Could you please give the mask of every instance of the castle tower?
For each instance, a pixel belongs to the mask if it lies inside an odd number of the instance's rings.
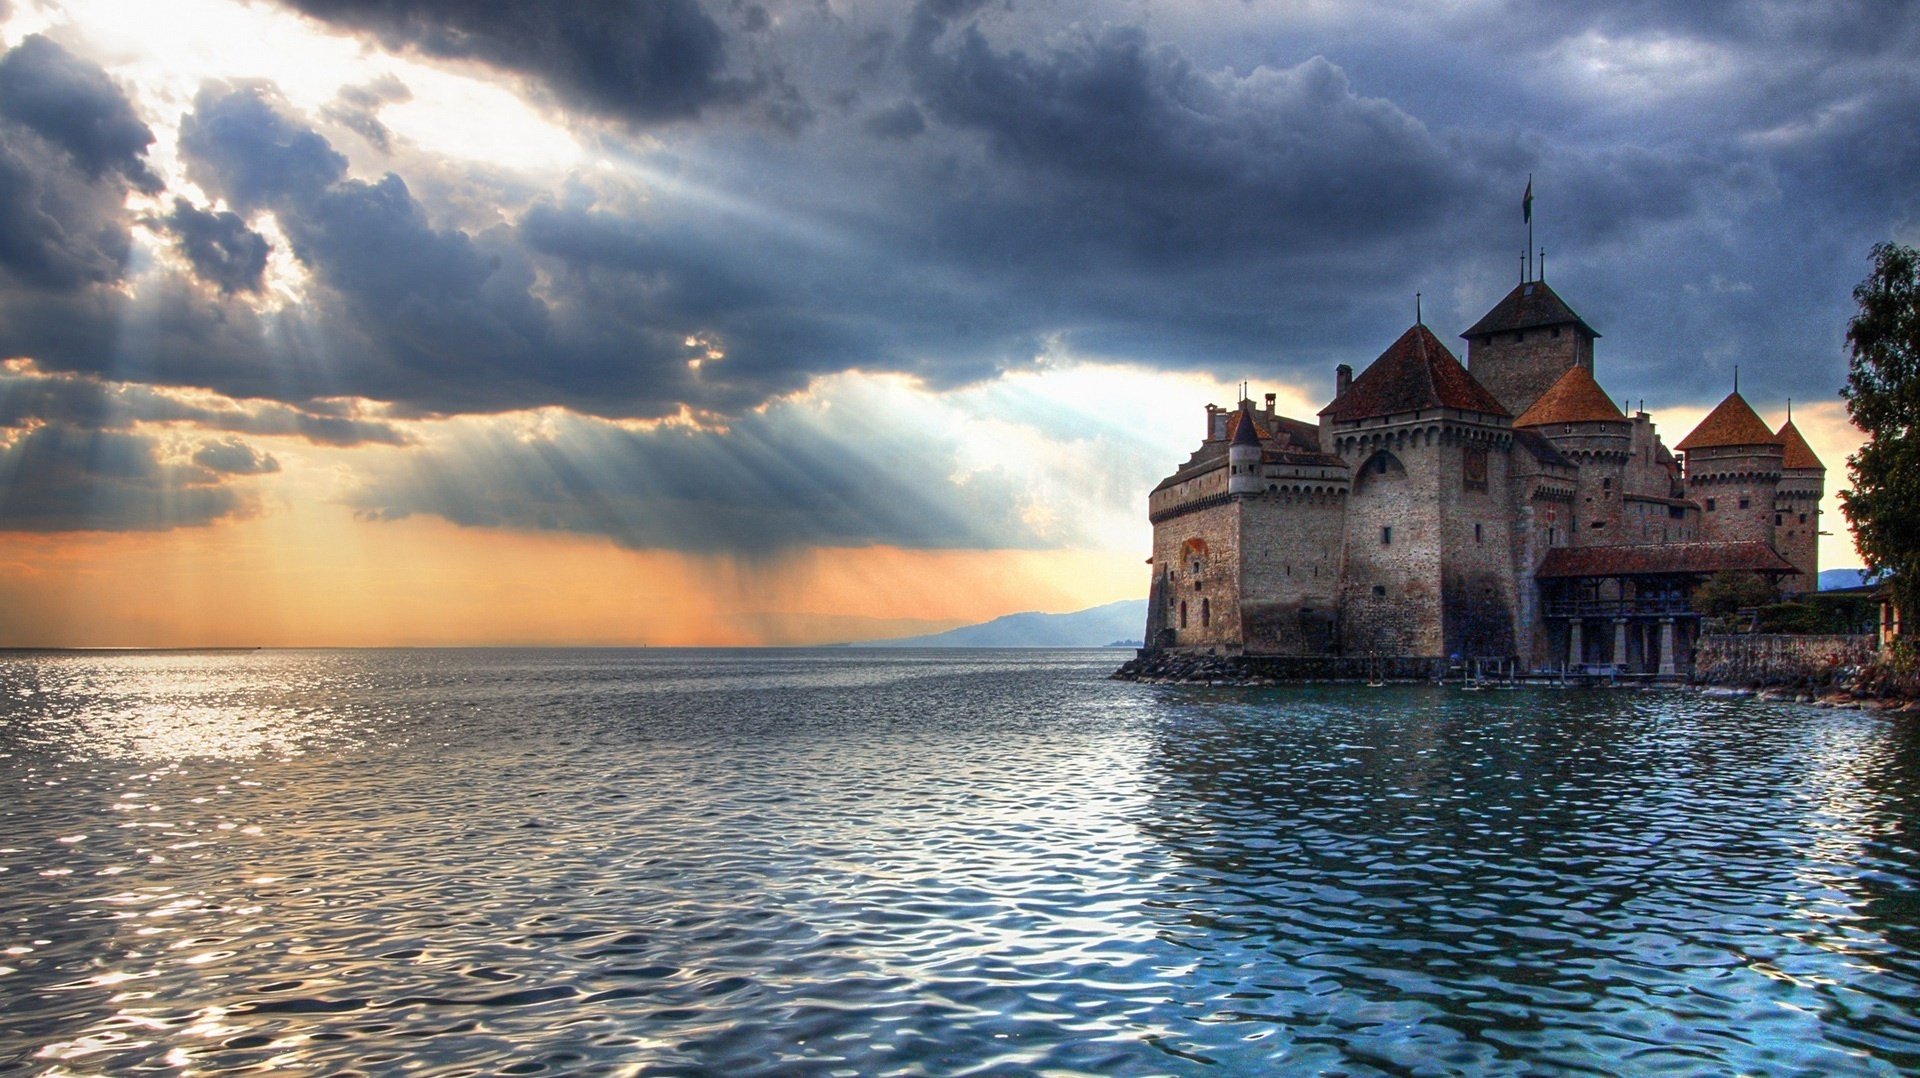
[[[1567,369],[1577,366],[1593,371],[1593,342],[1600,336],[1540,279],[1522,282],[1463,335],[1468,345],[1468,371],[1512,415],[1522,415]]]
[[[1147,646],[1222,654],[1325,655],[1334,649],[1344,504],[1350,476],[1344,461],[1321,451],[1317,425],[1275,414],[1270,406],[1263,414],[1244,398],[1236,409],[1207,405],[1206,436],[1189,461],[1155,488],[1147,500],[1155,537]]]
[[[1355,468],[1345,521],[1345,569],[1341,582],[1341,645],[1348,656],[1401,656],[1505,659],[1515,654],[1515,577],[1513,573],[1509,479],[1512,439],[1511,416],[1424,325],[1415,324],[1319,413],[1339,456]]]
[[[1795,592],[1818,590],[1818,549],[1820,502],[1824,495],[1824,465],[1789,418],[1775,434],[1783,445],[1782,476],[1775,498],[1775,547],[1799,572],[1783,582],[1784,591]]]
[[[1777,494],[1783,475],[1784,445],[1736,390],[1723,400],[1675,447],[1683,453],[1687,495],[1702,506],[1698,537],[1708,541],[1757,541],[1772,546],[1775,538],[1774,514]]]
[[[1634,424],[1612,402],[1586,366],[1571,366],[1514,421],[1515,428],[1537,430],[1564,457],[1578,466],[1579,474],[1568,546],[1614,545],[1635,540],[1624,525],[1625,473],[1633,450]]]

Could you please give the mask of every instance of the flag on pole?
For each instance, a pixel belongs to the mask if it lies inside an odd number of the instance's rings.
[[[1531,222],[1531,206],[1533,199],[1531,188],[1531,177],[1530,175],[1522,201],[1523,213],[1523,220],[1526,224]]]

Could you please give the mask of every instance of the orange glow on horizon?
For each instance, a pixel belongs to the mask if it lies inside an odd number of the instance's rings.
[[[1146,573],[1137,555],[1100,551],[923,551],[886,547],[802,550],[764,560],[623,549],[598,538],[463,528],[431,517],[366,524],[339,507],[316,507],[290,517],[280,514],[162,533],[0,534],[0,646],[113,647],[575,645],[732,646],[835,643],[933,632],[1019,610],[1074,610],[1143,593]]]

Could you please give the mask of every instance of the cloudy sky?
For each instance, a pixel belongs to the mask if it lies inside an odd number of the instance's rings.
[[[1194,0],[610,0],[552,5],[481,0],[0,0],[0,644],[744,643],[825,641],[921,631],[1023,609],[1072,609],[1145,592],[1145,491],[1198,441],[1203,407],[1246,379],[1311,417],[1341,362],[1364,365],[1409,324],[1415,291],[1451,341],[1520,276],[1520,194],[1531,173],[1547,279],[1601,333],[1598,375],[1615,397],[1646,402],[1673,443],[1732,382],[1777,424],[1788,398],[1839,488],[1854,435],[1838,402],[1850,294],[1874,241],[1920,241],[1920,6],[1900,0],[1790,1]],[[1837,511],[1822,563],[1857,565]]]

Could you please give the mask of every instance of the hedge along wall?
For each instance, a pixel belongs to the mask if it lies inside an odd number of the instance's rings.
[[[1697,680],[1715,684],[1763,686],[1829,682],[1844,669],[1868,664],[1876,658],[1875,639],[1869,635],[1707,634],[1696,641],[1694,675]]]

